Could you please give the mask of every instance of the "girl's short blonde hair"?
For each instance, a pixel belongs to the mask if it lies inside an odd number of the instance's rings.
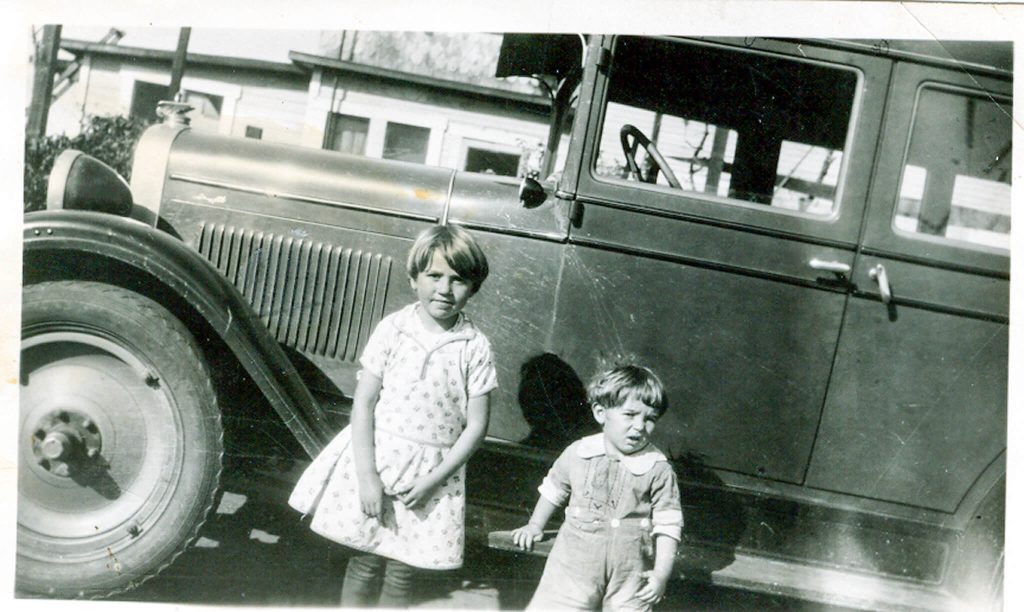
[[[617,366],[599,373],[592,378],[587,388],[587,396],[591,405],[600,405],[607,409],[619,407],[631,397],[655,409],[660,417],[668,409],[668,398],[660,379],[648,368],[631,364]]]
[[[439,251],[452,269],[469,282],[474,293],[478,290],[489,274],[489,268],[487,258],[471,234],[457,225],[436,225],[420,233],[410,250],[407,261],[407,275],[414,279],[423,271],[429,267],[435,251]]]

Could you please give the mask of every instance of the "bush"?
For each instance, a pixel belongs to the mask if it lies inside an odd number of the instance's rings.
[[[124,116],[90,117],[80,134],[73,137],[62,135],[26,138],[24,176],[24,211],[39,210],[45,207],[47,183],[55,158],[66,149],[76,149],[92,156],[109,165],[127,180],[130,176],[132,156],[136,143],[149,122]]]

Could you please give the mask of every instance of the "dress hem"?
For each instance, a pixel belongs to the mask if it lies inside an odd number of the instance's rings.
[[[436,566],[428,566],[418,565],[409,561],[384,554],[377,551],[340,541],[313,530],[318,535],[347,548],[357,551],[371,554],[396,560],[418,569],[444,571],[460,569],[464,566],[464,562],[456,565]]]

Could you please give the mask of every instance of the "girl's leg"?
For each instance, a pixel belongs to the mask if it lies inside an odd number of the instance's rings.
[[[383,585],[379,601],[380,606],[386,608],[408,608],[411,603],[412,591],[416,569],[407,564],[393,559],[386,559],[384,574]]]
[[[382,557],[372,554],[360,553],[349,558],[342,588],[341,603],[342,607],[372,607],[377,606],[381,595],[382,585],[382,576],[386,560]]]

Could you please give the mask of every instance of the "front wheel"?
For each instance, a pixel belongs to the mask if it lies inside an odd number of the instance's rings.
[[[128,290],[96,282],[62,281],[27,286],[23,293],[16,586],[19,593],[64,598],[99,597],[130,589],[164,568],[194,539],[213,502],[219,481],[223,442],[221,419],[211,379],[198,345],[181,322],[156,302]]]

